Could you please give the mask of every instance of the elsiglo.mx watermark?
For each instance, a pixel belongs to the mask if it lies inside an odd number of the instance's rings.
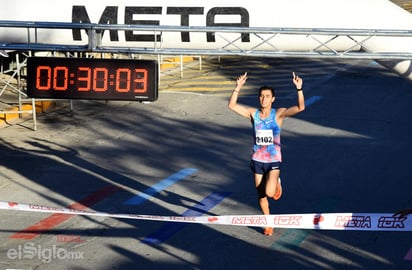
[[[41,245],[32,242],[28,242],[22,245],[19,245],[15,248],[11,248],[7,250],[7,258],[11,260],[32,259],[36,259],[40,260],[45,263],[49,263],[54,260],[77,260],[84,259],[84,251],[68,251],[67,249],[56,246],[58,245],[53,245],[50,247],[44,247]]]

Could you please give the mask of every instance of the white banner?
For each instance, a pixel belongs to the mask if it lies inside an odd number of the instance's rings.
[[[300,214],[260,215],[234,215],[212,216],[166,216],[148,215],[126,214],[119,214],[102,212],[84,211],[61,207],[53,207],[31,204],[25,204],[13,202],[0,201],[0,210],[29,211],[33,212],[54,213],[73,215],[95,216],[125,219],[131,219],[155,221],[193,223],[215,225],[225,225],[282,228],[305,229],[330,230],[347,230],[370,231],[412,231],[412,218],[393,216],[393,213],[322,213]]]

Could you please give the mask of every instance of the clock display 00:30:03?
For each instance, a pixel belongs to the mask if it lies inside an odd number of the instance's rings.
[[[28,61],[28,93],[30,97],[46,98],[44,97],[57,98],[112,99],[137,100],[145,99],[152,100],[157,99],[157,79],[158,77],[157,62],[148,60],[130,60],[108,59],[90,59],[49,57],[33,57],[34,61]]]

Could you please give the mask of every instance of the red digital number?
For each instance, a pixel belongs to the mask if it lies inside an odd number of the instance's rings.
[[[54,74],[53,79],[53,89],[59,91],[66,91],[68,87],[68,68],[66,67],[60,66],[56,66],[53,70]]]
[[[131,73],[130,69],[126,68],[120,68],[116,70],[116,91],[119,92],[128,92],[130,91],[130,87]]]
[[[36,89],[39,90],[43,90],[47,91],[50,90],[51,86],[51,73],[52,71],[50,67],[48,66],[38,66],[36,70]]]
[[[78,85],[77,90],[80,91],[90,91],[91,87],[91,69],[88,67],[79,67],[78,70],[78,74],[77,79]]]
[[[108,69],[106,68],[94,68],[93,73],[93,89],[97,92],[102,92],[107,91],[108,81]]]
[[[148,78],[147,77],[148,71],[145,69],[135,69],[135,75],[133,87],[133,92],[138,93],[143,93],[147,92],[147,82]]]

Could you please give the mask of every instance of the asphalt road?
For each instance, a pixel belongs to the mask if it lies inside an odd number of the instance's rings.
[[[254,90],[265,83],[278,89],[275,106],[287,106],[294,103],[295,92],[291,80],[292,70],[304,78],[304,91],[308,104],[304,113],[283,122],[282,138],[284,163],[282,171],[283,197],[277,202],[271,201],[271,213],[315,213],[338,212],[391,213],[405,207],[412,207],[411,178],[412,91],[410,82],[369,60],[257,59],[240,58],[204,59],[201,71],[195,62],[186,64],[182,79],[177,69],[163,71],[158,101],[148,104],[129,102],[75,101],[72,112],[62,100],[57,110],[38,116],[38,131],[31,131],[32,120],[25,120],[0,130],[0,200],[60,207],[68,206],[106,212],[157,215],[238,215],[259,214],[249,163],[251,144],[251,124],[227,109],[227,101],[237,75],[247,71],[250,78],[240,98],[241,103],[258,106]],[[409,270],[412,266],[412,232],[381,232],[276,229],[272,237],[264,236],[258,227],[166,223],[155,221],[125,220],[103,217],[68,216],[0,210],[0,269],[169,269],[289,269],[338,269]]]

